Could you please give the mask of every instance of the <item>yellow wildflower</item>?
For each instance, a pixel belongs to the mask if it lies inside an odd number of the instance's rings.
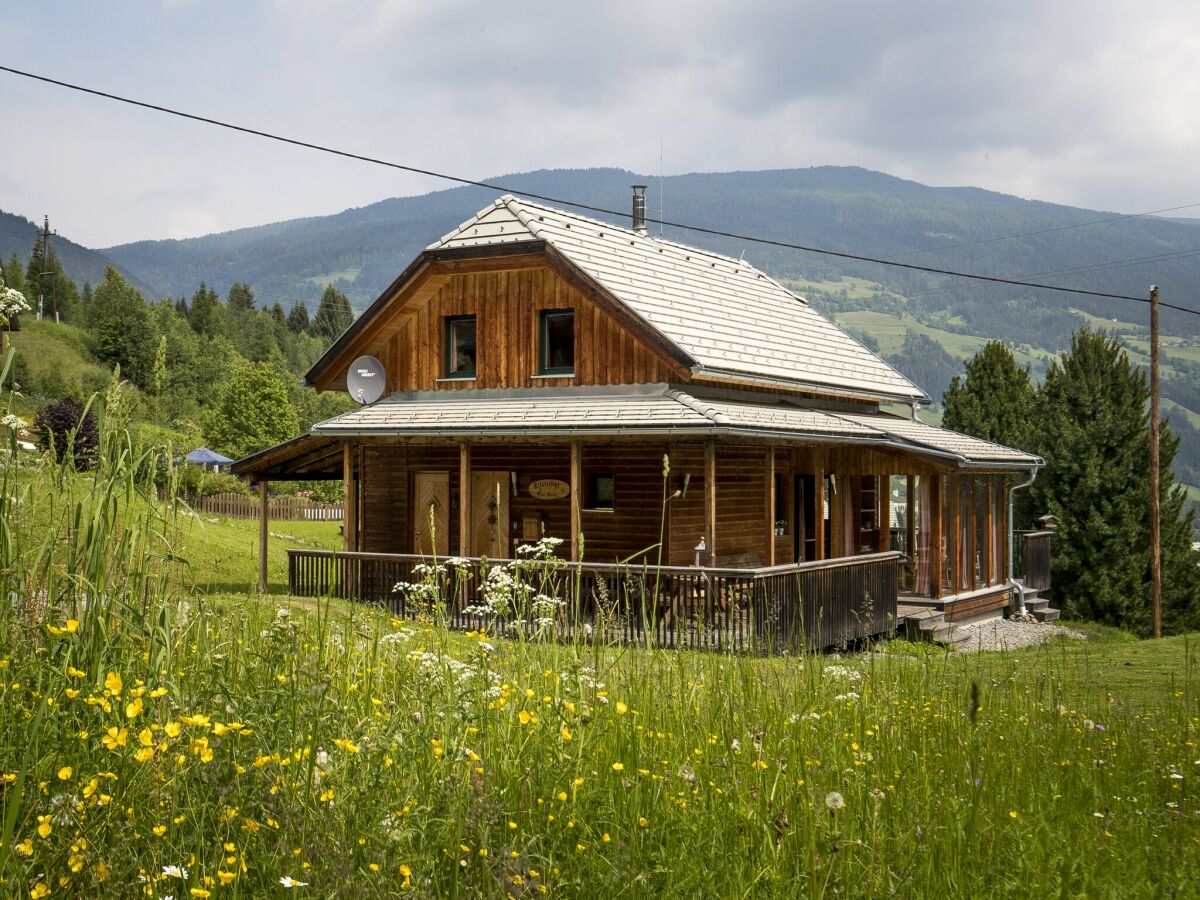
[[[118,697],[122,693],[123,687],[123,681],[119,673],[110,672],[106,675],[105,682],[105,689],[112,697]]]
[[[211,724],[211,720],[206,714],[198,713],[190,716],[184,715],[180,717],[183,723],[190,726],[201,727],[208,728]]]
[[[150,691],[149,695],[152,699],[156,699],[161,697],[167,694],[168,692],[167,688],[163,687],[160,687]]]
[[[39,900],[50,895],[51,894],[51,890],[45,882],[38,882],[30,892],[30,897],[34,900]]]
[[[80,623],[75,619],[68,619],[66,622],[63,630],[69,633],[74,633],[78,632]]]
[[[57,776],[59,780],[66,781],[72,777],[73,771],[72,767],[68,766],[64,766],[58,770]]]
[[[612,764],[612,768],[615,772],[619,772],[623,771],[624,767],[623,763],[619,762],[615,762]]]
[[[407,889],[411,884],[412,870],[406,865],[402,863],[399,867],[399,873],[402,877],[403,880],[400,886],[401,889]]]
[[[179,722],[173,720],[166,723],[163,728],[164,733],[170,738],[175,738],[179,736],[181,729]]]
[[[351,741],[347,739],[334,739],[333,743],[340,749],[352,754],[359,752],[359,748]]]
[[[616,711],[618,715],[624,715],[628,712],[628,708],[627,704],[622,701],[618,701],[615,706]]]
[[[167,829],[167,825],[157,825],[152,828],[153,834],[158,837],[162,837],[166,833]]]
[[[125,710],[126,717],[132,720],[141,714],[143,710],[143,703],[140,697],[137,697],[130,703],[126,705]]]
[[[110,750],[114,751],[126,745],[128,732],[125,728],[119,728],[114,726],[107,729],[107,733],[101,738],[103,744]]]
[[[31,839],[27,839],[15,845],[14,849],[19,855],[27,857],[31,856],[33,852],[33,847]]]
[[[77,689],[67,688],[64,692],[66,696],[70,699],[75,699],[79,697],[81,692]]]
[[[49,837],[53,830],[50,815],[40,815],[36,818],[39,824],[37,829],[39,836],[44,839]]]
[[[73,667],[68,667],[67,673],[69,677],[74,678],[84,678],[86,675],[86,673]]]
[[[227,886],[235,880],[237,876],[237,872],[227,872],[219,869],[216,874],[222,886]]]

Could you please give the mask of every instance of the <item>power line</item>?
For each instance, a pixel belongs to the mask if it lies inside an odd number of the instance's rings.
[[[549,203],[621,218],[630,218],[630,213],[516,189],[493,183],[470,179],[326,146],[110,93],[6,66],[0,65],[1,71],[86,94],[286,144],[398,170],[494,191],[515,194]],[[708,235],[851,260],[960,278],[1102,298],[1149,303],[1149,298],[1040,283],[938,268],[764,238],[663,219],[647,218],[647,222]],[[1200,316],[1200,311],[1160,302],[1159,306]]]

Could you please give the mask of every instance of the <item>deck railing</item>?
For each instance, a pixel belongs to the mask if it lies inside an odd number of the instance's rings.
[[[434,560],[416,555],[337,552],[289,549],[289,589],[297,596],[335,596],[382,604],[401,619],[431,612],[456,629],[480,629],[503,634],[518,628],[533,629],[537,620],[558,639],[569,639],[579,634],[615,642],[753,653],[797,652],[801,647],[826,648],[889,632],[895,628],[899,553],[893,552],[790,565],[751,569],[621,565],[532,560]],[[509,574],[519,586],[507,588],[506,596],[527,597],[523,607],[498,615],[484,610],[488,572],[496,567]],[[552,597],[560,603],[537,608],[534,596]]]
[[[1041,591],[1048,591],[1051,586],[1051,541],[1053,533],[1049,531],[1016,531],[1014,566],[1014,575],[1026,588]]]

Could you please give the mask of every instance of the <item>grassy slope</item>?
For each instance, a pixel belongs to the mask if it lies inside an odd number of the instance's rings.
[[[21,330],[6,336],[6,349],[10,339],[24,365],[36,383],[46,384],[52,372],[64,389],[64,393],[73,393],[80,397],[87,386],[102,386],[110,379],[110,372],[93,360],[88,349],[88,339],[83,329],[67,325],[56,325],[49,321],[38,322],[27,317],[21,321]],[[16,411],[20,414],[28,413],[32,408],[31,397],[17,398]]]

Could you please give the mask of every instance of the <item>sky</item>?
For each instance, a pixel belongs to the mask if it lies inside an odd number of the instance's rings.
[[[478,179],[541,168],[614,166],[648,174],[844,165],[862,166],[932,185],[972,185],[1031,198],[1110,211],[1137,213],[1200,201],[1200,4],[1154,0],[947,2],[928,0],[725,2],[654,0],[456,2],[270,0],[89,3],[49,0],[0,7],[0,64],[223,120],[411,165]],[[288,147],[0,73],[0,208],[39,221],[47,213],[59,233],[95,248],[144,239],[187,237],[343,209],[450,186],[444,182]]]

